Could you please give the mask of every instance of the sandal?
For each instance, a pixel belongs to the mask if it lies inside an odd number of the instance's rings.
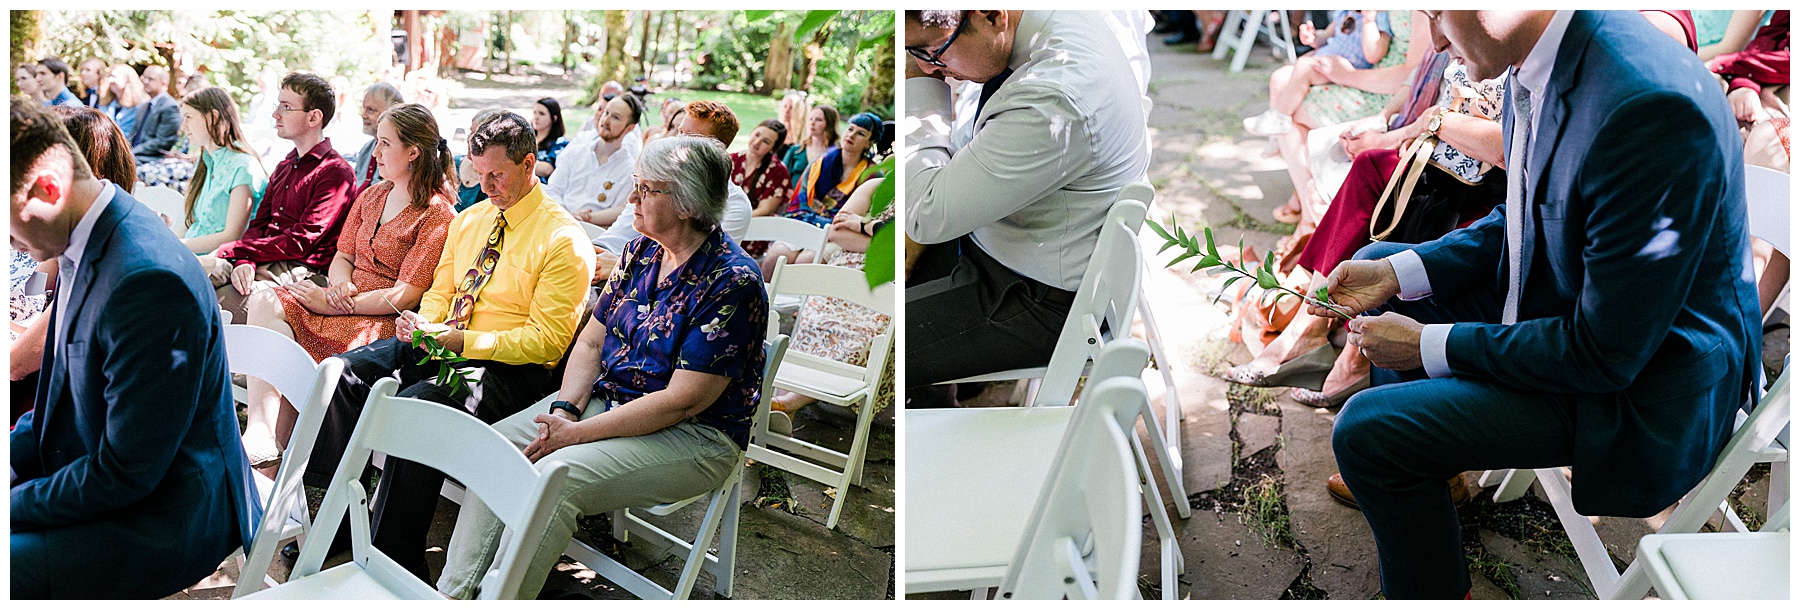
[[[1271,211],[1274,221],[1285,224],[1298,224],[1302,217],[1302,212],[1299,207],[1297,200],[1291,200],[1286,204]]]

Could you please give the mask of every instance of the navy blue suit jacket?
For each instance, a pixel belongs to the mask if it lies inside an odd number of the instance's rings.
[[[232,397],[220,313],[213,288],[194,257],[154,213],[120,189],[97,219],[66,302],[67,312],[47,339],[35,410],[22,418],[11,433],[11,463],[18,477],[10,491],[15,575],[19,574],[21,532],[35,532],[36,539],[87,559],[101,558],[121,569],[83,584],[85,597],[162,597],[176,592],[211,574],[232,550],[251,539],[262,510],[242,446]]]
[[[1513,325],[1459,323],[1448,334],[1447,359],[1454,375],[1535,391],[1576,395],[1573,500],[1577,508],[1589,515],[1649,516],[1673,503],[1702,479],[1732,430],[1734,412],[1748,397],[1760,351],[1759,308],[1749,258],[1741,140],[1724,94],[1696,56],[1631,12],[1580,11],[1572,18],[1559,49],[1529,155],[1520,321]],[[1507,283],[1504,206],[1475,224],[1417,248],[1436,295]],[[1509,151],[1514,111],[1505,112]]]

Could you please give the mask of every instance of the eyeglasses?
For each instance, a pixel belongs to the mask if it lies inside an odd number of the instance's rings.
[[[929,53],[918,47],[908,46],[904,49],[913,57],[927,64],[939,67],[945,67],[945,64],[941,61],[941,57],[964,30],[968,21],[969,11],[963,11],[956,28],[945,42],[934,51]]]
[[[652,193],[669,194],[673,192],[671,190],[653,189],[648,187],[647,183],[639,176],[633,175],[633,179],[635,184],[632,193],[633,197],[640,200]]]
[[[284,102],[282,102],[277,104],[276,108],[277,112],[285,113],[299,111],[303,112],[311,110],[304,108],[296,108],[291,106]]]

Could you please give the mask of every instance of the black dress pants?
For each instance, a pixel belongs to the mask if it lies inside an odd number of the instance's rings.
[[[949,406],[920,403],[932,384],[968,376],[1047,364],[1073,302],[1074,294],[1021,275],[990,257],[966,236],[955,241],[928,246],[916,263],[906,288],[908,384],[919,391],[909,390],[909,406]]]

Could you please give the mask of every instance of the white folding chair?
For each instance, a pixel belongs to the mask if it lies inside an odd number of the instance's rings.
[[[827,231],[813,224],[791,218],[776,216],[761,216],[751,218],[745,234],[741,241],[777,241],[784,242],[795,248],[820,252],[826,243]]]
[[[1114,377],[1101,381],[1072,417],[1014,557],[1000,586],[1000,599],[1139,599],[1137,583],[1142,535],[1142,494],[1132,482],[1138,475],[1128,431],[1136,418],[1137,405],[1148,401],[1141,379]]]
[[[591,241],[605,234],[606,229],[593,224],[581,221],[577,221],[586,234],[587,238]]]
[[[1746,191],[1748,222],[1752,235],[1767,242],[1784,255],[1791,257],[1789,220],[1791,213],[1789,174],[1758,166],[1746,165]],[[1776,299],[1776,303],[1786,303],[1790,285],[1784,282],[1782,290]],[[1764,312],[1764,323],[1768,321],[1774,309]]]
[[[1058,447],[1085,409],[1107,414],[1121,430],[1133,430],[1148,409],[1140,376],[1149,355],[1143,342],[1126,338],[1107,344],[1089,376],[1089,384],[1074,407],[1030,407],[910,410],[907,414],[905,442],[907,459],[905,588],[907,594],[1001,586],[1033,514],[1040,489],[1062,459]],[[1183,561],[1140,446],[1128,441],[1136,463],[1133,478],[1139,487],[1138,497],[1149,505],[1161,543],[1163,598],[1175,599]],[[1094,393],[1115,377],[1129,380],[1137,390],[1139,399],[1129,403],[1094,401]],[[1141,544],[1141,530],[1134,544]]]
[[[1253,46],[1259,34],[1267,38],[1279,58],[1288,63],[1295,61],[1296,56],[1286,11],[1248,11],[1234,10],[1228,12],[1212,53],[1212,60],[1222,60],[1228,52],[1232,54],[1230,72],[1241,72],[1245,66]],[[1270,13],[1274,13],[1275,19],[1267,19]]]
[[[1789,599],[1789,511],[1783,506],[1760,531],[1713,534],[1653,534],[1641,538],[1636,556],[1645,563],[1652,586],[1661,599],[1712,599],[1745,600]]]
[[[166,186],[157,185],[141,187],[133,196],[152,210],[167,217],[173,221],[171,228],[178,237],[183,236],[187,228],[185,206],[185,195],[174,189]]]
[[[630,509],[616,510],[612,516],[614,536],[622,542],[628,541],[631,534],[642,536],[658,546],[656,554],[684,559],[683,567],[674,590],[667,589],[578,539],[572,539],[564,554],[587,566],[601,576],[644,599],[688,599],[701,571],[713,573],[716,591],[728,598],[732,593],[744,464],[741,459],[730,475],[713,491],[678,502],[662,504],[641,509],[653,515],[666,516],[699,500],[706,499],[709,507],[692,541],[674,535],[634,515]],[[777,335],[765,343],[766,356],[759,402],[752,426],[767,420],[772,398],[773,373],[786,354],[788,337]],[[719,549],[715,555],[708,550],[716,533]]]
[[[493,570],[479,587],[483,599],[515,598],[532,551],[537,547],[567,476],[567,465],[559,464],[542,473],[510,442],[486,424],[457,410],[430,402],[394,396],[399,382],[384,378],[375,384],[345,453],[334,474],[318,517],[321,522],[334,523],[349,516],[354,561],[320,571],[336,528],[327,528],[303,549],[289,582],[246,596],[251,599],[443,599],[431,584],[423,582],[372,545],[368,497],[359,479],[373,451],[429,465],[462,482],[498,516],[508,530]]]
[[[303,544],[311,526],[301,480],[328,405],[334,393],[344,365],[342,360],[332,357],[315,364],[309,354],[294,341],[270,329],[247,325],[226,325],[223,330],[230,371],[265,381],[298,410],[298,416],[276,477],[272,481],[260,473],[253,473],[259,495],[264,500],[264,515],[240,571],[240,576],[232,597],[240,597],[277,583],[267,574],[275,552],[286,540],[298,538]]]
[[[860,483],[878,389],[888,357],[893,330],[891,325],[872,340],[866,363],[860,367],[798,351],[788,353],[773,376],[775,388],[795,392],[824,402],[854,408],[857,412],[856,428],[848,454],[768,430],[766,420],[753,428],[748,458],[838,489],[826,525],[834,529],[852,485]],[[781,295],[823,296],[837,298],[891,317],[895,314],[894,284],[888,283],[871,290],[861,270],[822,264],[789,265],[783,259],[777,262],[770,286],[772,302]],[[776,335],[776,322],[771,315],[769,335]]]

